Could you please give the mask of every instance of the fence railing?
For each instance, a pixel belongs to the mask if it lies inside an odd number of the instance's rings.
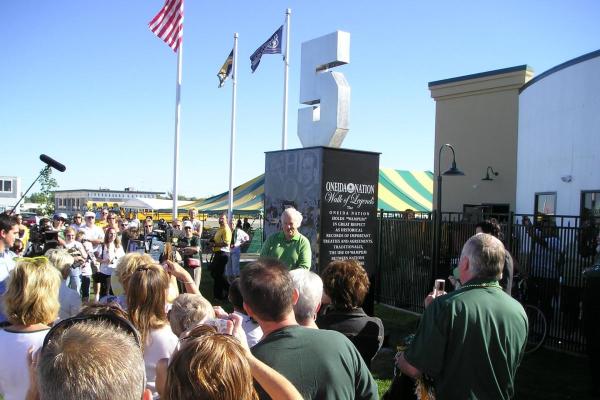
[[[573,216],[552,216],[543,218],[518,214],[493,215],[500,223],[502,239],[512,255],[518,272],[527,276],[529,285],[527,303],[538,306],[544,313],[548,321],[548,333],[546,345],[553,348],[580,353],[585,352],[585,339],[583,333],[583,297],[584,285],[582,271],[593,264],[595,249],[590,247],[598,231],[596,226]],[[423,300],[432,287],[435,269],[432,264],[434,219],[430,213],[413,214],[381,212],[379,214],[380,232],[379,263],[376,276],[377,292],[376,301],[417,312],[423,312]],[[488,216],[483,215],[476,218],[466,218],[460,213],[443,213],[441,228],[440,263],[437,269],[439,277],[446,278],[458,263],[463,244],[475,233],[475,224]],[[527,219],[535,223],[535,228],[527,224]]]

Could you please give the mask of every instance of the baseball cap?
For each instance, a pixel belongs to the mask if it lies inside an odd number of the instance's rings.
[[[66,221],[68,218],[67,214],[65,213],[56,213],[55,215],[54,213],[53,219],[62,219]]]
[[[90,217],[94,217],[95,219],[96,215],[95,213],[91,211],[87,211],[84,216],[86,218]]]
[[[192,228],[193,226],[191,222],[189,221],[184,221],[183,224],[183,228]]]

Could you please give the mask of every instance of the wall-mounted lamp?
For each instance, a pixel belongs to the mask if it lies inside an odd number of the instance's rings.
[[[497,172],[495,172],[491,166],[488,166],[486,172],[486,177],[481,179],[483,180],[481,181],[491,181],[495,179],[491,176],[490,175],[490,171],[493,176],[497,176],[500,174]]]

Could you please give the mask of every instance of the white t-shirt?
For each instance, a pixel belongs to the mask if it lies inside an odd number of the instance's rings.
[[[22,400],[26,398],[26,394],[29,386],[29,375],[27,361],[27,352],[29,348],[33,346],[34,351],[41,347],[44,339],[49,329],[32,332],[20,333],[5,330],[0,330],[0,393],[4,396],[4,400]]]
[[[172,331],[170,326],[168,324],[158,329],[152,330],[149,335],[144,351],[144,358],[147,383],[146,387],[152,391],[153,398],[157,397],[156,384],[156,365],[158,361],[163,358],[170,358],[176,347],[178,342],[178,338]]]
[[[242,324],[242,328],[245,332],[248,345],[251,348],[261,340],[263,336],[262,330],[258,324],[254,321],[247,315],[237,311],[234,311],[234,314],[241,316],[243,319]]]
[[[97,240],[104,241],[104,230],[96,225],[93,225],[90,227],[83,223],[79,231],[83,231],[85,235],[84,238],[90,241],[94,240],[95,241],[99,241]],[[92,244],[93,251],[96,252],[101,249],[102,243],[98,244]]]
[[[81,306],[81,299],[78,292],[75,290],[70,288],[66,285],[66,281],[63,280],[59,289],[59,298],[60,308],[59,312],[58,321],[74,316],[80,312]]]
[[[98,259],[100,262],[99,272],[106,275],[112,275],[116,269],[117,264],[120,258],[124,256],[125,254],[122,246],[116,247],[112,242],[108,246],[102,245],[99,255]],[[106,257],[111,261],[109,263],[105,263],[101,260]]]
[[[3,302],[2,297],[7,289],[8,278],[10,273],[14,268],[17,263],[13,259],[17,256],[11,251],[7,250],[0,253],[0,322],[6,321],[6,318],[3,312],[3,308],[1,304]]]

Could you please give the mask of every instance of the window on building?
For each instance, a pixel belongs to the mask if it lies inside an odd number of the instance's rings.
[[[548,192],[544,193],[535,193],[535,201],[534,210],[535,214],[540,216],[549,215],[556,215],[556,192]]]
[[[594,218],[597,222],[600,218],[600,189],[595,191],[582,191],[581,196],[581,202],[580,215],[582,219],[587,219]]]
[[[12,180],[0,180],[0,191],[5,192],[12,192]]]

